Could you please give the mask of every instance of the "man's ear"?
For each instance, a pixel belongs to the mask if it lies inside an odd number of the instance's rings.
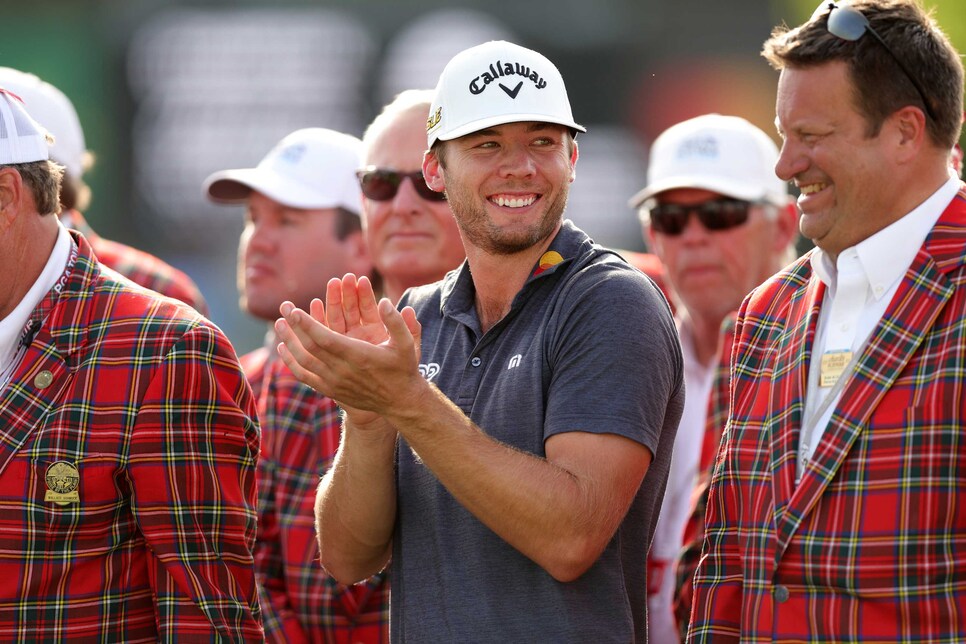
[[[346,255],[347,263],[346,272],[351,272],[357,275],[371,275],[373,266],[366,239],[364,232],[360,230],[349,233],[342,241],[346,251]]]
[[[443,192],[445,189],[445,181],[443,175],[443,169],[435,152],[431,149],[425,152],[423,157],[422,172],[427,185],[433,190],[437,192]]]
[[[576,139],[572,139],[572,146],[573,146],[570,163],[571,162],[570,182],[572,183],[576,177],[576,165],[579,155],[578,149],[578,145]]]
[[[921,109],[911,106],[905,106],[891,115],[888,120],[889,124],[895,130],[895,150],[897,154],[896,161],[900,163],[906,163],[916,158],[924,145],[928,143],[928,135],[926,117]]]
[[[789,200],[787,204],[777,209],[776,224],[776,233],[774,242],[774,250],[778,253],[784,252],[789,246],[794,244],[797,240],[799,229],[799,212],[797,206],[793,201]]]
[[[0,230],[5,230],[12,224],[20,210],[24,187],[22,178],[18,172],[11,168],[5,167],[0,169]]]

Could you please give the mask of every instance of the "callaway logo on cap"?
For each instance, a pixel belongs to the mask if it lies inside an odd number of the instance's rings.
[[[557,68],[541,53],[504,41],[491,41],[458,53],[445,67],[440,77],[427,122],[428,144],[430,148],[436,140],[450,140],[491,126],[514,122],[533,121],[560,124],[584,133],[585,128],[575,123],[563,80]]]

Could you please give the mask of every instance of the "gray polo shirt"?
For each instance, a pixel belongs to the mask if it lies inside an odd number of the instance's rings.
[[[562,584],[500,538],[456,502],[402,440],[397,455],[398,510],[392,567],[391,636],[393,642],[643,642],[646,638],[646,592],[645,563],[667,477],[671,448],[684,401],[681,349],[668,305],[654,283],[615,254],[594,243],[567,220],[550,247],[549,268],[537,267],[514,300],[508,315],[483,335],[474,307],[475,292],[467,263],[439,283],[408,291],[398,306],[413,305],[422,326],[421,371],[489,436],[521,450],[544,457],[544,440],[557,433],[575,431],[618,434],[642,443],[655,457],[623,523],[598,561],[580,579]]]

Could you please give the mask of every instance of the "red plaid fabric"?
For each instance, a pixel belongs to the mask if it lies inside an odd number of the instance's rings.
[[[966,485],[966,394],[966,184],[926,239],[862,353],[814,456],[795,485],[798,440],[809,359],[824,288],[811,271],[807,256],[755,291],[743,304],[736,332],[730,420],[722,440],[709,495],[705,547],[696,576],[690,642],[796,642],[811,641],[966,642],[966,514],[962,510]]]
[[[81,232],[91,245],[98,261],[138,284],[166,296],[174,298],[191,306],[204,315],[209,316],[209,310],[207,304],[198,288],[188,275],[151,254],[117,242],[102,238],[93,231],[81,213],[76,210],[68,210],[61,214],[61,220],[67,227]]]
[[[314,515],[315,496],[320,477],[330,466],[339,445],[341,426],[338,409],[333,401],[299,382],[278,357],[271,339],[267,346],[243,357],[242,363],[255,392],[262,431],[262,453],[259,463],[259,530],[255,553],[257,577],[267,640],[271,642],[357,643],[378,644],[388,641],[388,611],[389,589],[385,574],[381,573],[363,583],[347,587],[328,576],[320,566]]]
[[[704,523],[712,468],[722,433],[727,421],[730,384],[730,365],[736,320],[736,312],[726,318],[722,323],[718,360],[715,370],[708,402],[706,422],[698,468],[699,478],[691,497],[691,512],[684,530],[682,551],[676,566],[676,586],[673,608],[681,639],[686,635],[690,617],[693,595],[693,577],[697,568],[704,539],[705,528]]]
[[[259,439],[253,398],[230,343],[216,327],[192,310],[102,273],[85,238],[74,232],[77,258],[68,277],[49,292],[30,318],[39,328],[0,400],[0,608],[0,641],[154,642],[161,641],[261,641],[262,635],[252,555],[255,537],[256,465]],[[49,468],[58,462],[61,470],[75,471],[78,500],[59,504],[47,498],[60,482],[46,479]]]

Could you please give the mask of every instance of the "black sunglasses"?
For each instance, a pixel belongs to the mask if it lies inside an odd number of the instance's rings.
[[[867,17],[858,10],[845,4],[840,5],[835,2],[828,2],[818,7],[827,6],[829,10],[827,18],[827,29],[832,35],[847,41],[857,41],[868,31],[884,48],[895,61],[918,92],[924,108],[929,117],[936,121],[936,116],[926,98],[926,94],[922,87],[903,60],[893,51],[877,31],[873,29]]]
[[[680,235],[685,229],[691,214],[695,214],[703,226],[710,231],[722,231],[742,225],[748,220],[750,208],[755,204],[747,201],[729,198],[721,198],[690,205],[671,203],[654,203],[647,209],[652,230],[666,235],[675,236]]]
[[[404,179],[409,178],[417,193],[422,198],[429,201],[446,201],[445,193],[433,191],[426,183],[420,170],[405,173],[386,169],[381,169],[375,166],[369,166],[356,172],[359,181],[362,193],[368,198],[375,201],[388,201],[395,197]]]

